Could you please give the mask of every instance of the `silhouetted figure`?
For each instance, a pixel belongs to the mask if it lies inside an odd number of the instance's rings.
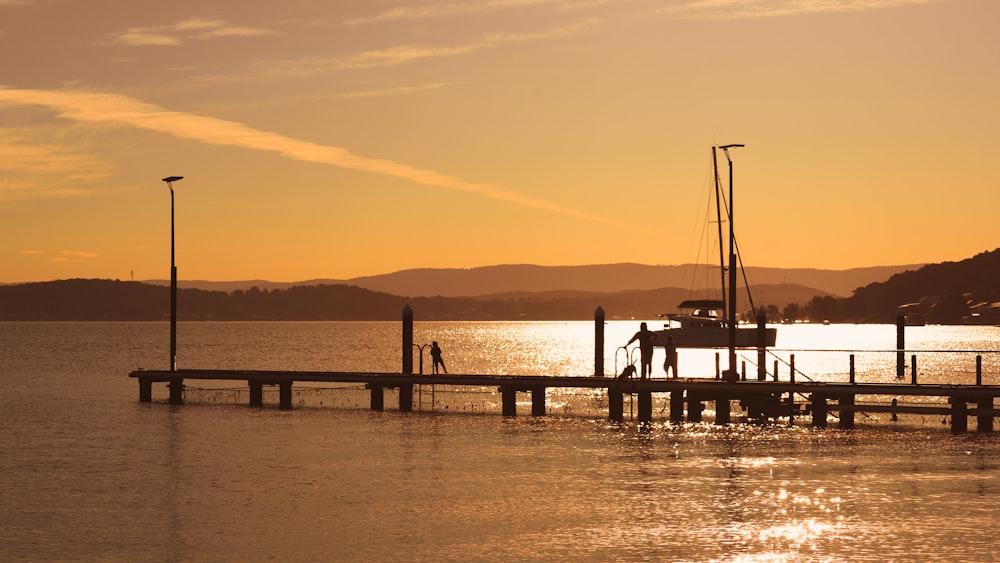
[[[668,377],[672,369],[673,378],[678,378],[677,365],[677,350],[673,335],[667,335],[665,347],[666,356],[664,364],[665,373]]]
[[[437,342],[433,340],[430,352],[432,359],[432,371],[435,375],[439,373],[438,369],[440,365],[441,370],[446,374],[448,373],[442,357],[442,351]]]
[[[654,348],[653,343],[655,340],[655,334],[647,329],[647,324],[643,321],[640,325],[640,330],[630,339],[626,345],[638,340],[641,353],[641,379],[645,379],[652,376],[652,357]]]

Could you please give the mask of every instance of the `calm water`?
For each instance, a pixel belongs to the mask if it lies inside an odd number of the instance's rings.
[[[167,323],[0,323],[0,425],[0,560],[228,561],[233,560],[414,560],[911,561],[992,561],[997,545],[993,528],[1000,517],[1000,435],[951,435],[939,420],[911,418],[899,423],[860,417],[855,431],[790,426],[610,424],[600,416],[501,417],[490,414],[375,412],[326,408],[251,409],[241,404],[166,404],[137,402],[137,384],[126,375],[135,368],[165,369],[168,359]],[[180,367],[399,371],[400,323],[180,323],[178,361]],[[415,342],[440,341],[452,373],[593,374],[593,323],[418,323]],[[797,368],[815,379],[847,380],[847,353],[804,350],[889,350],[895,346],[894,326],[781,326],[778,347],[795,351]],[[982,350],[986,382],[1000,382],[1000,328],[921,327],[908,329],[907,346],[915,350]],[[975,365],[969,354],[917,352],[920,381],[974,382]],[[859,380],[894,380],[895,354],[884,352],[857,353]],[[614,352],[637,328],[636,322],[612,322],[607,325],[606,373],[621,369],[625,351]],[[711,375],[714,352],[681,351],[681,374]]]

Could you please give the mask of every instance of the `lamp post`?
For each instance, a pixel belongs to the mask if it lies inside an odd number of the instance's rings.
[[[733,163],[729,154],[729,148],[743,148],[744,144],[728,144],[720,147],[723,151],[727,159],[729,170],[729,206],[728,210],[729,228],[729,282],[728,325],[729,363],[730,377],[735,378],[737,373],[736,350],[736,335],[737,331],[736,318],[736,277],[737,266],[734,227],[733,175]]]
[[[176,333],[177,311],[176,306],[177,284],[177,271],[175,263],[174,236],[174,194],[172,183],[184,179],[180,176],[171,176],[161,179],[167,184],[170,191],[171,201],[171,275],[170,298],[170,356],[169,371],[176,371],[175,357],[176,353]]]

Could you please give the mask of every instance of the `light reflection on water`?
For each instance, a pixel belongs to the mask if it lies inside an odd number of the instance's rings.
[[[2,560],[218,560],[271,559],[557,560],[774,561],[990,560],[994,554],[993,524],[1000,518],[1000,442],[994,435],[952,435],[938,423],[901,425],[859,420],[859,430],[813,429],[803,425],[611,424],[602,417],[522,417],[306,408],[284,411],[233,405],[138,404],[136,383],[125,376],[131,369],[166,365],[167,327],[164,323],[0,323],[0,372],[6,407],[0,411],[0,518],[6,527],[0,553]],[[178,356],[183,367],[399,371],[399,323],[181,323]],[[593,323],[416,323],[416,342],[441,341],[452,372],[589,374],[593,369]],[[895,327],[865,327],[851,344],[847,328],[831,326],[779,332],[779,346],[824,349],[883,349],[895,346]],[[996,331],[922,326],[908,333],[925,349],[996,350]],[[612,350],[630,338],[638,323],[608,323],[606,369],[613,372]]]

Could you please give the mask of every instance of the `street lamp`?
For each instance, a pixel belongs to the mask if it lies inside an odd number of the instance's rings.
[[[726,156],[729,168],[729,205],[728,209],[729,229],[729,282],[728,325],[729,363],[730,377],[737,377],[736,353],[735,349],[737,328],[736,321],[736,277],[737,266],[734,229],[733,171],[733,163],[728,152],[729,148],[743,148],[744,144],[728,144],[720,147]]]
[[[176,357],[176,333],[177,311],[176,306],[177,284],[177,271],[175,263],[174,236],[174,194],[172,183],[184,179],[180,176],[171,176],[161,179],[167,184],[170,191],[171,201],[171,276],[170,299],[170,356],[169,371],[176,371],[175,355]]]

